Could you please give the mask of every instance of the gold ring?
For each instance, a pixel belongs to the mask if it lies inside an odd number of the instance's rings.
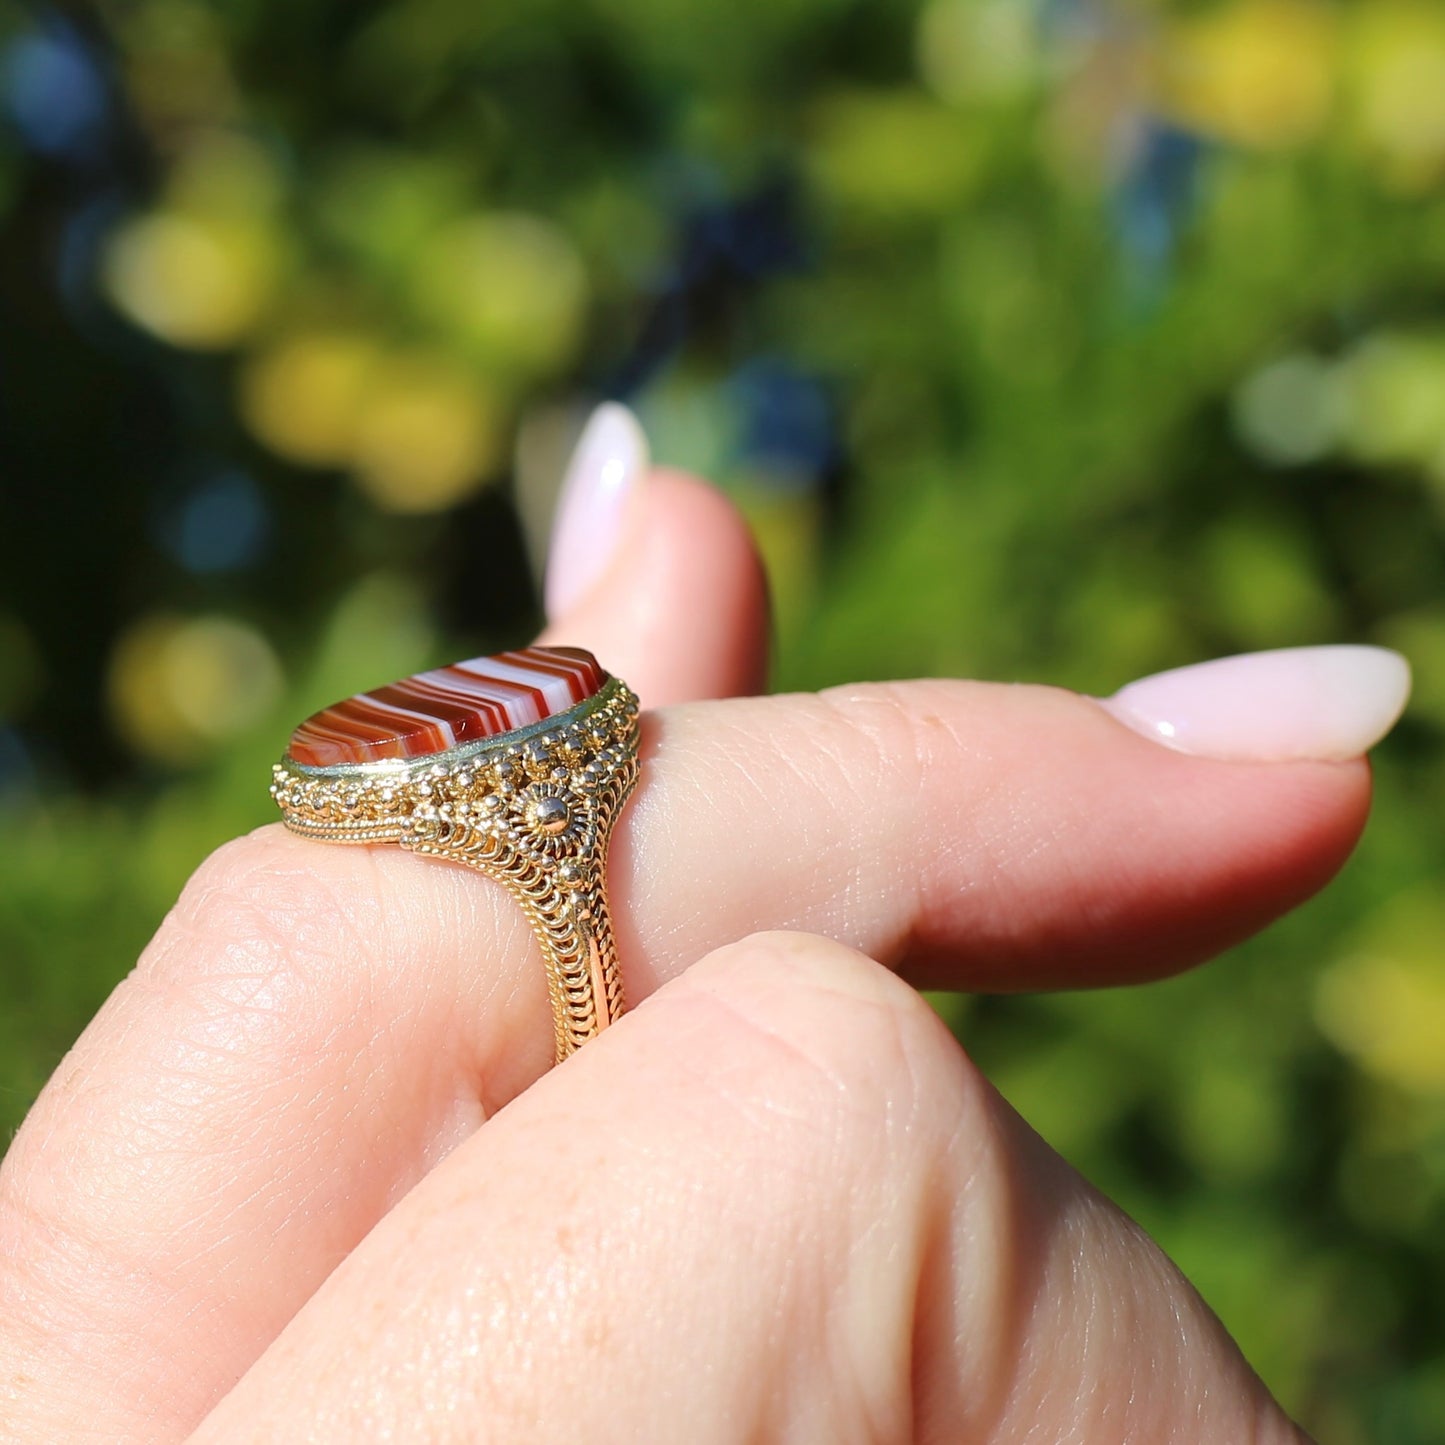
[[[590,653],[574,647],[533,647],[441,667],[331,705],[301,723],[273,774],[271,792],[291,832],[335,843],[395,843],[418,854],[451,860],[495,878],[517,897],[541,945],[555,1025],[556,1058],[559,1062],[623,1013],[623,991],[606,896],[606,859],[611,830],[638,777],[638,704],[625,682],[604,672]]]

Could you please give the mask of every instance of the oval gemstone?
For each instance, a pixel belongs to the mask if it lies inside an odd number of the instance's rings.
[[[331,705],[306,720],[294,732],[288,750],[289,759],[304,766],[324,767],[389,759],[415,759],[534,724],[567,710],[597,693],[609,678],[589,651],[568,647],[533,647],[462,662],[414,676]]]

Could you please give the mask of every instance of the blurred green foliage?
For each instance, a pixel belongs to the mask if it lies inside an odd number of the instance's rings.
[[[1113,994],[940,1002],[978,1058],[1037,1128],[1151,1229],[1203,1289],[1270,1383],[1318,1434],[1335,1441],[1438,1442],[1445,1424],[1445,845],[1438,823],[1445,790],[1445,12],[1425,1],[792,0],[700,7],[669,0],[392,0],[362,7],[328,0],[101,0],[0,14],[0,563],[0,1118],[10,1128],[208,847],[267,817],[266,768],[294,718],[346,691],[523,636],[536,619],[528,579],[566,448],[591,399],[624,394],[643,415],[661,459],[715,476],[751,513],[778,592],[780,685],[924,673],[1046,680],[1101,693],[1150,670],[1231,651],[1349,638],[1401,646],[1418,670],[1411,714],[1378,756],[1379,808],[1360,853],[1320,900],[1214,967],[1165,984]]]

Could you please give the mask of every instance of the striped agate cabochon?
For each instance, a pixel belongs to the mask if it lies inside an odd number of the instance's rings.
[[[590,652],[572,647],[532,647],[452,664],[339,702],[307,718],[293,733],[287,756],[302,766],[325,767],[390,759],[414,759],[525,727],[566,711],[596,694],[609,678]]]

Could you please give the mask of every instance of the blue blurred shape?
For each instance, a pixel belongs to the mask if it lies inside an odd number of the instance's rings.
[[[167,551],[187,570],[200,574],[234,571],[257,561],[265,549],[271,530],[269,511],[259,487],[251,477],[238,470],[224,470],[209,477],[182,500],[161,526],[161,540]]]
[[[91,317],[96,303],[96,282],[99,252],[124,209],[120,193],[111,187],[96,194],[66,217],[61,231],[56,260],[56,278],[59,291],[72,317],[83,323]]]
[[[102,133],[107,110],[105,81],[86,47],[69,26],[55,19],[42,30],[30,31],[15,38],[0,58],[0,96],[17,130],[29,147],[43,154],[78,159],[91,155]]]
[[[739,367],[728,380],[727,388],[740,424],[740,444],[745,460],[761,466],[781,484],[800,488],[815,484],[836,458],[835,412],[824,384],[780,358],[758,357]]]
[[[1197,134],[1153,118],[1144,120],[1115,193],[1113,211],[1118,234],[1139,291],[1152,295],[1168,279],[1179,236],[1193,215],[1198,197],[1198,176],[1206,151],[1205,142]]]
[[[0,804],[17,804],[30,801],[38,790],[38,774],[35,762],[20,733],[12,727],[0,725]]]

